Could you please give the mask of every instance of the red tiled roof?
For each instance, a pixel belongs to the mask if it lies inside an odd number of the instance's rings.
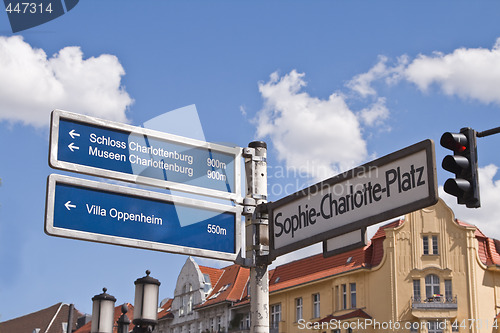
[[[455,221],[459,226],[470,227],[476,228],[475,232],[475,236],[477,237],[484,238],[489,238],[483,234],[476,226],[465,222],[457,219]]]
[[[173,300],[174,299],[168,299],[161,307],[161,309],[159,313],[158,314],[158,319],[173,319],[173,314],[171,311],[171,307]]]
[[[380,227],[379,228],[372,238],[372,241],[376,239],[383,238],[385,238],[386,234],[385,233],[385,229],[391,228],[395,228],[403,224],[404,222],[403,218],[398,220],[394,221]]]
[[[41,332],[56,333],[62,333],[62,323],[68,321],[69,305],[62,303],[58,303],[52,306],[30,314],[3,322],[0,323],[0,332],[4,333],[25,332],[33,332],[35,328],[39,328]],[[75,328],[77,319],[83,315],[78,310],[74,309],[73,316],[73,323],[72,327]]]
[[[386,229],[398,227],[404,223],[403,218],[398,220],[394,221],[380,227],[372,238],[371,241],[371,245],[367,252],[366,256],[367,260],[367,264],[371,267],[375,267],[379,265],[383,258],[384,253],[383,248],[383,242],[386,236]]]
[[[487,265],[489,260],[487,245],[487,239],[479,239],[478,237],[478,254],[479,258],[483,264]]]
[[[129,330],[133,329],[135,325],[132,324],[134,308],[132,304],[128,303],[126,303],[128,310],[126,314],[128,318],[129,318],[131,323],[129,326]],[[73,332],[75,333],[90,333],[91,329],[91,324],[92,322],[90,321],[80,328],[77,330]],[[114,323],[116,323],[119,318],[122,314],[121,307],[122,309],[122,305],[120,305],[115,307],[114,314]],[[113,333],[117,333],[117,329],[116,324],[113,328]]]
[[[474,234],[478,242],[478,256],[482,263],[488,266],[500,266],[500,241],[490,238],[486,236],[475,226],[460,220],[456,219],[456,222],[459,226],[475,228]]]
[[[312,281],[349,271],[366,267],[365,254],[366,247],[356,249],[336,255],[331,257],[325,258],[320,254],[309,257],[276,267],[270,276],[269,287],[271,292],[284,289]]]
[[[320,323],[326,322],[330,322],[332,320],[337,320],[339,321],[352,319],[356,318],[360,318],[371,319],[372,317],[366,313],[366,312],[361,309],[357,309],[353,311],[342,315],[336,316],[330,315],[318,321]]]
[[[203,273],[201,274],[206,274],[209,276],[212,287],[217,283],[224,271],[223,269],[211,268],[212,267],[202,266],[199,265],[200,271]]]
[[[238,302],[244,294],[249,275],[249,269],[236,265],[232,265],[222,269],[222,273],[216,284],[213,287],[205,302],[196,308],[201,308],[225,301],[234,302]]]
[[[487,250],[488,257],[486,261],[488,265],[495,265],[500,266],[500,254],[498,253],[498,249],[497,245],[498,241],[490,238],[489,239],[488,237],[486,246]]]
[[[270,280],[270,292],[277,291],[330,276],[359,269],[377,266],[381,262],[383,255],[383,241],[385,238],[385,230],[389,228],[394,228],[399,226],[405,221],[401,220],[397,220],[380,227],[373,237],[371,243],[367,246],[342,253],[331,257],[325,258],[320,254],[305,258],[282,265],[269,272]]]
[[[228,296],[228,300],[234,301],[238,301],[247,295],[246,290],[249,279],[249,274],[250,272],[248,268],[245,268],[241,267],[240,270],[236,276],[236,279],[230,291]]]

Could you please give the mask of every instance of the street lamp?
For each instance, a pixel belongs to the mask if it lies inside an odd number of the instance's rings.
[[[117,332],[120,333],[127,333],[129,332],[128,327],[129,329],[130,320],[126,314],[128,311],[128,307],[126,303],[124,303],[121,308],[122,314],[118,320],[117,321]]]
[[[149,277],[150,272],[148,269],[145,276],[136,280],[134,283],[136,287],[135,291],[134,314],[133,323],[135,326],[133,332],[138,333],[152,332],[158,322],[157,317],[158,313],[159,291],[160,282],[156,279],[150,276]]]
[[[92,298],[93,303],[92,310],[92,316],[91,333],[113,333],[114,307],[115,301],[116,303],[116,298],[106,293],[107,289],[103,287],[103,293],[96,295]]]
[[[135,301],[133,321],[134,326],[133,333],[149,333],[153,331],[158,322],[157,316],[160,282],[156,279],[149,276],[150,272],[148,269],[145,276],[136,280],[134,283],[136,285],[135,294]],[[91,333],[113,333],[114,317],[114,310],[116,298],[106,293],[107,289],[103,287],[103,293],[93,297]],[[117,329],[118,333],[128,333],[128,329],[130,322],[127,316],[128,308],[126,304],[123,304],[121,309],[122,313],[121,317],[117,321]]]

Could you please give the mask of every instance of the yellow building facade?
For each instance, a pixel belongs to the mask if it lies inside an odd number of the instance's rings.
[[[456,332],[499,332],[500,318],[496,319],[500,311],[500,242],[485,236],[476,227],[457,220],[449,207],[441,199],[436,205],[408,214],[402,219],[380,227],[367,246],[328,258],[318,255],[279,266],[270,272],[270,317],[273,332],[298,332],[311,331],[333,333],[356,332],[423,332],[427,333]]]

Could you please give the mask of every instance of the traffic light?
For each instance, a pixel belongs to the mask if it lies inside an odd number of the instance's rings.
[[[455,174],[455,179],[449,178],[444,185],[444,191],[456,197],[458,204],[464,204],[469,208],[480,208],[479,184],[478,181],[477,156],[476,131],[470,128],[462,128],[459,133],[453,133],[447,132],[442,135],[440,145],[453,151],[453,155],[448,155],[443,159],[442,168]]]

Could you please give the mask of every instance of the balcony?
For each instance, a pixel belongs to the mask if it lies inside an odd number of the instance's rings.
[[[437,295],[428,298],[412,297],[411,302],[412,314],[418,318],[423,317],[430,318],[434,317],[439,318],[452,318],[456,317],[458,305],[457,296],[451,297],[447,297],[441,295]]]
[[[453,297],[435,296],[433,297],[425,298],[423,299],[419,297],[412,297],[411,299],[412,305],[412,309],[457,309],[457,296]]]

